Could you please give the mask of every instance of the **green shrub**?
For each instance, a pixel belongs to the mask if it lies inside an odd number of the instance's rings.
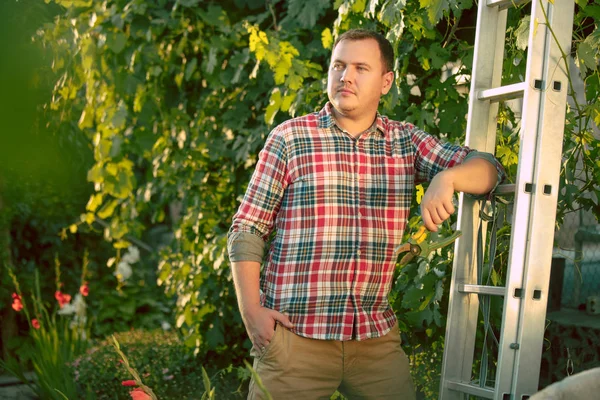
[[[132,331],[115,334],[122,350],[128,359],[132,367],[138,371],[145,385],[149,386],[160,400],[175,399],[181,400],[190,399],[200,399],[205,391],[202,374],[202,360],[196,358],[185,345],[176,332],[157,330],[152,331],[132,330]],[[87,354],[77,359],[73,364],[73,373],[82,397],[97,399],[130,399],[129,388],[122,386],[121,381],[133,379],[122,363],[111,341],[107,339],[90,349]],[[245,398],[245,388],[249,376],[245,370],[231,367],[223,370],[216,370],[209,365],[204,365],[211,379],[211,384],[215,389],[216,398],[224,398],[228,399]]]

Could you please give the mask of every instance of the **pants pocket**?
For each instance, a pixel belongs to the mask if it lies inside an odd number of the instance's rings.
[[[254,345],[251,354],[254,357],[259,361],[262,361],[270,352],[274,345],[277,340],[278,335],[279,336],[278,332],[282,329],[280,328],[279,328],[277,322],[274,329],[274,333],[268,345],[266,346],[265,346],[264,350],[258,349],[256,349]]]

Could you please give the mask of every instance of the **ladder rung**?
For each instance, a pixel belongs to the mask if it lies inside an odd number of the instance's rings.
[[[525,89],[525,82],[518,83],[490,89],[483,90],[479,91],[478,96],[478,100],[488,100],[492,102],[497,101],[513,99],[522,97]]]
[[[501,286],[487,286],[483,285],[463,284],[458,284],[458,291],[461,293],[473,293],[489,295],[498,296],[504,296],[505,294],[506,288]]]
[[[486,3],[488,7],[497,7],[500,9],[509,8],[507,7],[516,6],[529,2],[531,0],[487,0],[487,3]]]
[[[460,382],[451,381],[447,381],[446,385],[449,389],[463,393],[485,398],[492,399],[494,398],[494,388],[476,386],[472,384]]]
[[[493,195],[502,195],[515,194],[516,186],[516,184],[502,184],[497,186],[493,193]]]

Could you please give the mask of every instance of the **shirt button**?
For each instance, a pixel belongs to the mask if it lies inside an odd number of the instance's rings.
[[[359,256],[361,255],[361,250],[357,250],[356,254]]]
[[[358,217],[362,217],[362,213],[360,212],[358,212]]]

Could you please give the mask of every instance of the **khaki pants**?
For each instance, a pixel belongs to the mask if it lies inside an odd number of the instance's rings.
[[[308,339],[295,334],[278,324],[272,341],[262,354],[253,349],[251,353],[255,358],[253,367],[264,385],[274,400],[299,399],[305,400],[320,399],[329,399],[337,389],[349,399],[399,399],[415,400],[415,394],[410,375],[408,360],[400,345],[401,341],[397,324],[386,336],[362,341],[341,341]],[[264,399],[265,395],[253,379],[250,384],[248,399]]]

